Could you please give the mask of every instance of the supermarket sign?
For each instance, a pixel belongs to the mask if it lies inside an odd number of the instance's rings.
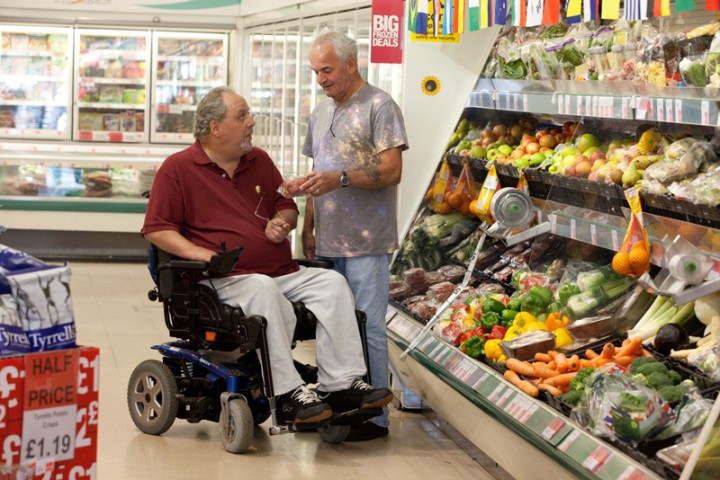
[[[128,13],[164,13],[198,15],[197,14],[239,16],[241,0],[137,0],[132,3],[126,0],[23,0],[22,8],[34,8],[48,10],[105,12]],[[0,0],[0,7],[17,8],[19,3],[15,0]]]
[[[372,14],[370,40],[370,61],[374,63],[384,63],[397,64],[402,63],[401,32],[403,13],[403,3],[392,0],[373,0],[372,5]]]

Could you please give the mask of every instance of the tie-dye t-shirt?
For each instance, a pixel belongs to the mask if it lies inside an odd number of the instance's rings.
[[[390,148],[399,147],[407,149],[408,144],[402,114],[399,107],[387,93],[366,83],[354,96],[343,105],[337,108],[333,99],[327,98],[316,106],[312,114],[302,153],[314,159],[314,171],[351,171],[379,165],[378,153]],[[397,186],[389,186],[378,189],[362,189],[352,188],[352,184],[347,188],[339,188],[314,200],[315,228],[317,255],[332,257],[349,257],[392,253],[397,247]]]

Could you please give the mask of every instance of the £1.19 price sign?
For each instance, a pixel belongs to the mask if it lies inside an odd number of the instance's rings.
[[[60,461],[73,458],[75,449],[77,409],[77,386],[78,350],[61,350],[53,352],[44,352],[37,354],[28,354],[26,358],[26,370],[21,454],[23,462],[35,460],[51,459]]]

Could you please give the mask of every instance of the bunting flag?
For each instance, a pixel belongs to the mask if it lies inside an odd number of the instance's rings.
[[[507,0],[495,0],[494,19],[494,24],[499,25],[505,25],[507,20]]]
[[[422,35],[428,35],[428,0],[417,0],[418,4],[417,10],[416,27],[415,33]]]
[[[454,6],[452,0],[445,0],[444,4],[443,17],[443,23],[442,34],[448,35],[453,33],[453,8]]]
[[[492,0],[480,0],[480,24],[481,28],[487,28],[493,25],[492,18]]]
[[[573,24],[582,22],[583,4],[583,0],[567,0],[567,7],[566,19],[568,24]]]
[[[624,16],[623,18],[629,21],[633,21],[638,20],[647,19],[647,10],[648,4],[646,0],[625,0]]]
[[[695,10],[695,0],[675,0],[675,12],[686,12]]]
[[[439,36],[441,32],[440,19],[440,15],[442,11],[441,0],[434,0],[433,5],[433,36],[435,37]]]
[[[620,0],[602,0],[601,5],[601,19],[608,20],[616,20],[620,17],[619,13],[620,9]]]
[[[720,11],[720,0],[706,0],[706,8],[704,8],[708,11]]]
[[[456,0],[456,9],[458,12],[456,25],[455,25],[457,33],[464,33],[465,19],[465,8],[466,0]]]
[[[560,0],[545,0],[543,13],[542,20],[542,25],[552,25],[560,23]]]
[[[527,0],[526,15],[526,21],[525,25],[529,27],[532,26],[537,26],[541,23],[543,14],[544,6],[544,0]]]
[[[418,1],[421,2],[424,0],[411,0],[408,4],[408,30],[412,32],[416,32],[418,8]]]
[[[526,26],[526,0],[512,0],[512,26]]]
[[[598,18],[598,0],[584,0],[583,4],[584,16],[583,14],[584,21],[589,21],[594,20]]]
[[[480,29],[480,0],[468,0],[468,31],[476,31]]]
[[[653,2],[653,12],[652,17],[670,16],[670,0],[649,0]]]

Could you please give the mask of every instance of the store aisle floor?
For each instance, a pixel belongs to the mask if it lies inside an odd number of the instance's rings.
[[[163,436],[146,435],[137,430],[129,416],[126,401],[126,389],[129,376],[137,364],[146,359],[160,359],[160,355],[150,349],[151,345],[169,340],[160,303],[148,301],[147,291],[153,286],[144,264],[90,263],[71,263],[72,277],[71,290],[75,313],[79,344],[100,347],[100,407],[98,469],[98,480],[170,479],[180,480],[201,478],[205,480],[241,478],[251,474],[252,478],[279,479],[327,478],[391,480],[438,478],[478,480],[494,478],[480,463],[446,435],[429,416],[391,409],[390,437],[361,443],[326,444],[314,433],[268,436],[268,422],[256,428],[253,446],[249,452],[241,455],[226,454],[220,441],[217,424],[208,422],[193,425],[179,419]],[[297,348],[297,356],[304,361],[312,361],[314,345],[306,342]]]

